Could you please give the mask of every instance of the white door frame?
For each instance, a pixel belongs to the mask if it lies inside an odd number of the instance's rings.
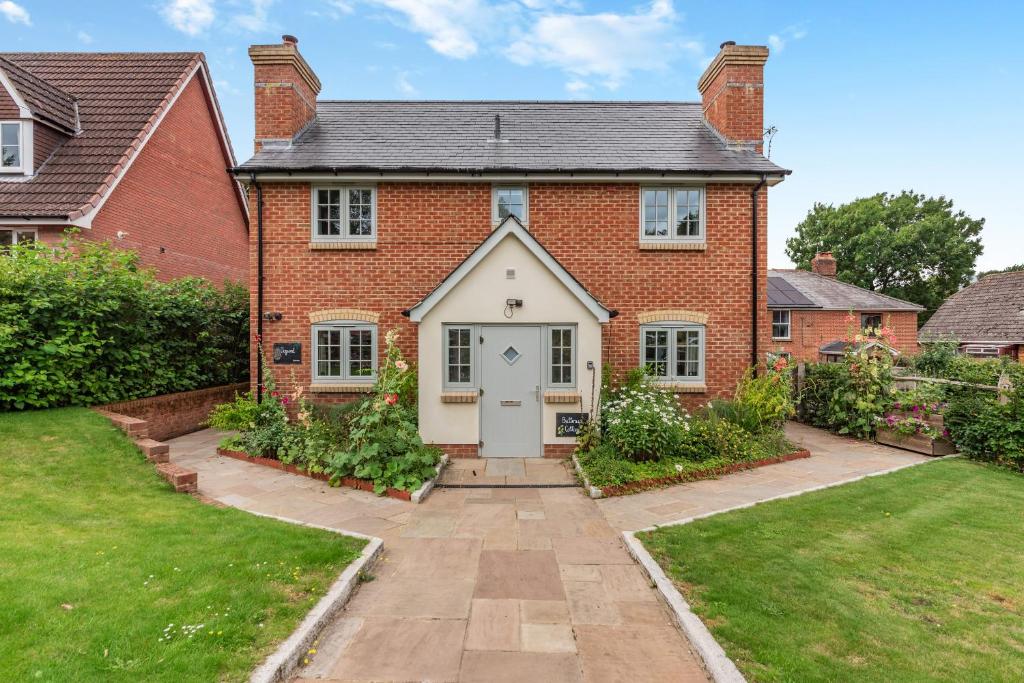
[[[541,333],[545,323],[509,323],[478,323],[481,335],[485,335],[488,328],[512,327],[523,328],[535,328],[538,333],[540,359],[537,383],[539,394],[537,404],[539,429],[537,434],[538,446],[538,458],[544,458],[544,402],[543,398],[544,386],[543,382],[545,367],[544,339]],[[484,441],[484,409],[481,401],[478,407],[478,432],[480,441]],[[482,354],[483,343],[478,345],[481,349],[479,367],[480,376],[479,381],[480,390],[485,390],[484,364]],[[484,456],[485,446],[478,446],[479,457],[491,457],[500,458],[505,456]]]

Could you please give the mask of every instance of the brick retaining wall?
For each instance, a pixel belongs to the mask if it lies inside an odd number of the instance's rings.
[[[248,382],[185,392],[161,395],[131,401],[115,403],[98,407],[103,410],[145,420],[149,426],[148,437],[160,441],[196,431],[203,428],[203,423],[214,406],[233,400],[235,393],[243,393],[249,390]]]

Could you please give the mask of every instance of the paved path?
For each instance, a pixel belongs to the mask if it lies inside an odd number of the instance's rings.
[[[838,437],[792,423],[786,427],[790,439],[812,450],[813,457],[711,480],[594,503],[577,488],[518,489],[498,488],[438,489],[420,506],[353,490],[332,488],[310,479],[215,455],[219,434],[210,430],[172,440],[171,461],[199,470],[200,493],[235,507],[383,537],[385,554],[373,571],[376,580],[365,583],[318,643],[316,655],[297,680],[394,681],[706,681],[706,675],[644,576],[625,551],[618,530],[631,530],[854,477],[925,459],[915,454]],[[565,475],[560,463],[511,460],[500,463],[455,460],[452,480],[507,484],[531,477],[556,479]]]
[[[812,457],[740,472],[718,479],[701,481],[632,495],[597,500],[598,506],[613,528],[631,531],[723,509],[817,486],[843,481],[906,464],[928,460],[927,456],[895,448],[837,436],[821,430],[792,422],[786,424],[786,435],[792,442],[811,451]]]
[[[567,461],[562,460],[539,458],[459,458],[452,460],[451,464],[443,471],[440,483],[451,485],[491,486],[496,485],[567,485],[578,486],[578,482]]]
[[[299,680],[372,681],[608,681],[707,681],[706,675],[649,583],[625,550],[619,536],[580,488],[522,489],[436,489],[424,504],[416,506],[363,492],[327,488],[320,482],[213,454],[219,435],[207,430],[171,441],[171,461],[198,469],[200,493],[230,505],[383,537],[384,555],[373,570],[376,579],[364,584],[319,642],[313,662],[299,673]],[[536,464],[551,474],[561,471],[560,463]]]

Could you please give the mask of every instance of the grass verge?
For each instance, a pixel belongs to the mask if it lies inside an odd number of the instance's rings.
[[[1019,474],[958,459],[925,465],[847,485],[638,535],[743,673],[754,681],[828,681],[1024,680],[1024,517],[1024,479]]]
[[[230,508],[216,508],[172,491],[127,439],[99,415],[83,408],[0,414],[0,479],[4,484],[0,505],[0,592],[5,607],[0,611],[0,680],[244,681],[252,669],[284,639],[366,544],[363,540],[261,518]]]

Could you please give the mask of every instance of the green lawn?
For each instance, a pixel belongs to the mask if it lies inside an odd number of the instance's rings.
[[[171,490],[128,440],[99,416],[83,408],[0,414],[0,680],[80,681],[85,680],[161,681],[245,680],[253,668],[284,639],[342,571],[361,551],[364,541],[257,517],[234,509],[213,507]]]
[[[760,681],[971,681],[1024,680],[1024,475],[959,459],[932,463],[865,481],[639,535],[646,547],[667,571],[729,655],[749,679]]]

